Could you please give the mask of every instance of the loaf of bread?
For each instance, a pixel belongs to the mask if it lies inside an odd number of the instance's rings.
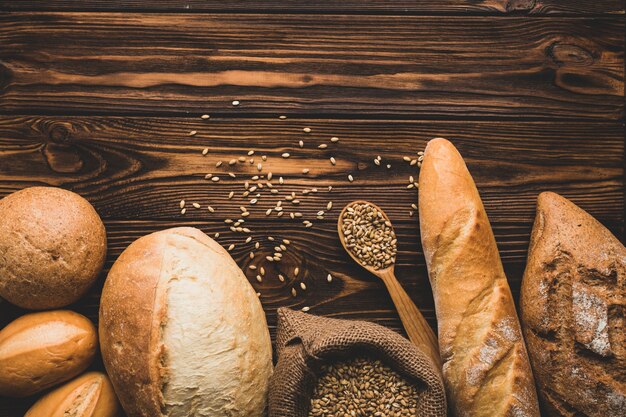
[[[443,372],[449,406],[455,416],[487,417],[509,416],[514,417],[539,416],[535,386],[514,303],[501,262],[492,230],[474,182],[461,156],[453,145],[445,139],[435,139],[428,142],[419,177],[419,215],[422,243],[435,302],[439,333],[439,343],[443,364]]]
[[[543,416],[580,416],[599,417],[626,416],[626,249],[602,224],[568,200],[554,193],[547,192],[539,195],[537,209],[521,291],[520,308],[525,337],[538,386]]]
[[[272,364],[271,343],[263,309],[254,290],[227,251],[199,230],[192,228],[174,228],[147,235],[133,242],[118,258],[107,277],[101,298],[100,315],[101,348],[105,365],[119,399],[128,416],[201,417],[205,416],[260,417],[264,412]]]
[[[48,393],[36,402],[27,412],[24,417],[117,417],[120,411],[118,402],[110,382],[105,374],[98,372],[89,372]]]
[[[31,395],[73,378],[88,367],[96,354],[98,338],[95,327],[86,317],[74,312],[60,310],[27,314],[13,321],[0,331],[0,395],[23,397]]]
[[[98,214],[88,201],[73,192],[53,187],[30,187],[11,194],[0,200],[0,295],[11,303],[27,309],[49,309],[63,307],[81,298],[96,280],[105,260],[107,246],[105,228]]]

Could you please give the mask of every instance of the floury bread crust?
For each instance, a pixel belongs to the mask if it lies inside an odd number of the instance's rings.
[[[544,416],[588,416],[593,417],[626,416],[626,249],[609,231],[590,215],[568,200],[554,193],[546,192],[539,195],[536,217],[531,239],[527,265],[522,283],[520,307],[525,336],[537,382]]]
[[[192,228],[174,228],[144,236],[133,243],[122,253],[110,271],[102,295],[100,314],[100,333],[104,363],[123,407],[129,417],[144,416],[192,417],[197,416],[253,417],[262,416],[265,409],[268,385],[272,370],[271,344],[264,313],[256,294],[237,265],[222,247],[199,230]]]
[[[461,156],[453,145],[445,139],[433,139],[427,145],[419,179],[419,210],[421,237],[435,302],[439,333],[439,341],[448,401],[454,416],[462,417],[539,416],[539,412],[534,382],[514,304],[490,225],[474,182]]]

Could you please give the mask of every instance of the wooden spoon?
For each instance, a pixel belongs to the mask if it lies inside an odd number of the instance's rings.
[[[391,224],[390,220],[381,208],[370,202],[362,200],[357,200],[345,206],[339,216],[338,223],[338,230],[339,238],[344,248],[353,259],[360,265],[374,275],[380,278],[386,286],[399,315],[410,341],[427,353],[438,367],[439,371],[441,368],[441,361],[439,353],[437,338],[422,314],[402,287],[396,277],[394,272],[395,262],[383,269],[376,269],[357,258],[348,247],[343,232],[343,220],[344,214],[348,207],[357,204],[367,204],[373,207],[382,213],[383,217]]]

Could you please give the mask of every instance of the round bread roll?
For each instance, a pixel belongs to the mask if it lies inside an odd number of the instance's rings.
[[[147,235],[132,243],[119,257],[109,273],[103,290],[100,309],[101,350],[106,368],[123,407],[129,417],[192,417],[199,416],[259,417],[263,415],[272,367],[271,343],[264,312],[254,290],[227,251],[199,230],[192,228],[174,228]]]
[[[70,379],[84,371],[92,361],[97,351],[98,340],[95,326],[85,317],[72,311],[60,310],[27,314],[13,321],[0,331],[0,395],[19,397],[29,396]]]
[[[27,412],[24,417],[115,417],[119,415],[119,405],[112,386],[106,375],[100,372],[89,372],[48,393],[36,402]]]
[[[88,201],[73,192],[54,187],[32,187],[13,193],[0,200],[0,295],[11,303],[27,309],[50,309],[65,306],[79,299],[95,281],[104,263],[106,252],[106,236],[104,226],[100,218]]]

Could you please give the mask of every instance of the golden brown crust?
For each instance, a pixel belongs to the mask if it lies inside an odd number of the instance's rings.
[[[271,345],[263,311],[254,291],[237,265],[222,247],[199,230],[191,228],[174,228],[144,236],[133,243],[124,251],[111,269],[103,290],[100,311],[100,330],[103,360],[121,403],[129,417],[187,416],[192,408],[197,415],[221,415],[227,410],[229,416],[259,417],[265,408],[268,381],[271,374]]]
[[[166,244],[166,234],[158,232],[133,242],[121,255],[112,267],[107,277],[102,293],[99,318],[100,342],[104,362],[123,407],[129,416],[160,416],[161,410],[159,378],[154,373],[159,367],[159,346],[154,339],[163,315],[157,301],[159,282]]]
[[[0,395],[23,397],[31,395],[68,380],[79,374],[87,368],[95,356],[98,344],[95,326],[84,316],[70,311],[58,310],[53,311],[28,314],[17,319],[0,331]]]
[[[539,195],[535,222],[531,238],[527,265],[522,283],[520,304],[522,320],[531,360],[538,385],[543,413],[548,416],[609,416],[626,415],[626,336],[624,332],[626,304],[626,249],[610,232],[591,216],[568,200],[550,191]]]
[[[104,226],[100,218],[88,201],[73,192],[53,187],[31,187],[14,193],[0,200],[0,275],[0,295],[10,302],[24,308],[35,309],[47,309],[63,307],[81,298],[93,283],[101,270],[106,256],[106,235]]]
[[[506,279],[490,224],[473,180],[462,158],[454,146],[445,139],[434,139],[427,145],[419,179],[419,206],[421,237],[434,296],[438,321],[440,349],[444,363],[443,370],[450,405],[455,416],[539,416],[535,387],[511,293]]]
[[[28,410],[24,417],[115,417],[119,415],[120,408],[112,386],[106,375],[100,372],[88,372],[43,396]]]

